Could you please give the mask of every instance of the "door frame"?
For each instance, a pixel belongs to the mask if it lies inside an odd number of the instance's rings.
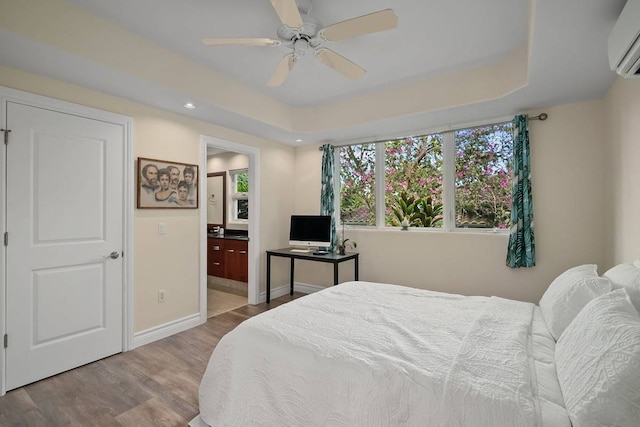
[[[200,195],[200,206],[207,207],[206,195],[207,157],[207,147],[223,148],[235,152],[247,155],[249,159],[249,200],[250,212],[248,224],[248,235],[249,239],[248,246],[249,255],[248,260],[248,304],[259,304],[259,281],[260,243],[259,239],[260,233],[260,179],[260,152],[259,148],[220,139],[201,134],[200,143],[201,156],[200,170],[204,172],[199,174]],[[206,209],[200,209],[200,236],[206,236],[200,240],[200,317],[204,323],[207,319],[207,222]]]
[[[6,87],[0,85],[0,128],[7,129],[7,103],[12,102],[115,124],[123,127],[123,164],[124,168],[123,187],[123,275],[122,279],[123,287],[123,311],[122,352],[133,349],[133,247],[134,203],[135,189],[133,147],[133,119],[130,117],[44,96],[34,94]],[[0,317],[0,397],[6,393],[6,351],[2,343],[2,339],[6,333],[6,310],[8,301],[6,299],[6,249],[4,243],[0,243],[0,299],[0,307],[3,313]],[[0,234],[3,238],[6,229],[6,170],[0,174]],[[0,151],[0,164],[5,170],[7,145],[2,144]],[[12,137],[9,136],[9,145]]]

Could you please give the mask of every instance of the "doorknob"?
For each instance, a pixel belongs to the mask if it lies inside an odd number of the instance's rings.
[[[120,253],[116,251],[114,251],[109,254],[109,255],[104,258],[107,259],[105,258],[117,259],[119,257]]]

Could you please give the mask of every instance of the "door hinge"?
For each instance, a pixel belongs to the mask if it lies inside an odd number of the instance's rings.
[[[8,232],[5,232],[4,235],[4,246],[8,246]]]
[[[8,346],[8,334],[5,334],[4,337],[4,348],[7,348]]]
[[[0,129],[4,134],[4,141],[5,145],[7,145],[9,141],[9,133],[12,131],[8,129]]]

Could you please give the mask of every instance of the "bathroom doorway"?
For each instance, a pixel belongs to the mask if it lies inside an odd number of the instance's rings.
[[[247,304],[255,304],[259,301],[258,280],[257,276],[259,259],[258,248],[259,189],[257,179],[259,168],[259,149],[206,136],[201,137],[202,150],[202,170],[207,172],[199,179],[204,190],[201,195],[202,206],[207,208],[201,211],[201,224],[204,235],[201,260],[202,267],[201,292],[201,316],[211,317]]]

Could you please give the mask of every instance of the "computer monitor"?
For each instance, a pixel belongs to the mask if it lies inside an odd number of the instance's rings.
[[[331,247],[331,216],[315,215],[292,215],[290,225],[290,238],[289,245],[308,248],[317,247]]]

